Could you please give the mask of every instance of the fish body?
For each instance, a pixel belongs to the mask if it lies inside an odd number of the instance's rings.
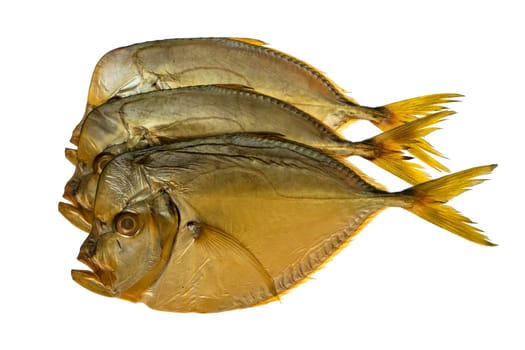
[[[353,155],[364,157],[412,184],[428,180],[427,175],[415,164],[407,161],[401,151],[408,149],[414,150],[424,143],[422,139],[429,127],[452,113],[443,111],[398,127],[362,142],[350,142],[310,115],[282,101],[239,86],[195,86],[169,90],[149,92],[112,100],[92,110],[83,123],[75,158],[76,170],[66,187],[65,195],[74,205],[62,204],[62,213],[82,229],[89,229],[90,215],[101,168],[113,156],[129,151],[181,139],[225,133],[246,132],[277,133],[291,140],[321,149],[325,152],[341,158]],[[428,154],[429,163],[438,162]]]
[[[164,40],[141,43],[116,49],[109,52],[100,59],[95,68],[89,90],[86,114],[94,108],[115,97],[120,98],[149,91],[169,89],[185,86],[217,84],[235,84],[248,86],[260,92],[288,102],[314,116],[332,129],[337,129],[356,119],[370,120],[384,131],[420,116],[424,116],[444,108],[441,104],[454,101],[458,94],[440,94],[424,96],[373,108],[359,105],[340,88],[317,69],[298,59],[276,50],[266,47],[262,41],[253,39],[231,38],[190,38]],[[83,120],[73,132],[72,141],[76,146]]]
[[[121,153],[118,147],[128,150],[140,142],[154,144],[163,139],[176,139],[225,133],[261,131],[280,133],[293,140],[324,148],[349,148],[345,155],[358,154],[359,149],[310,115],[282,101],[240,86],[205,85],[150,92],[111,101],[95,109],[87,116],[80,134],[77,155],[78,159],[86,163],[92,162],[99,153],[111,151],[110,147],[115,145],[116,153]]]
[[[477,167],[418,185],[401,192],[389,193],[366,182],[343,163],[313,148],[278,137],[247,134],[229,134],[192,139],[122,154],[110,161],[102,171],[95,201],[91,231],[80,250],[79,259],[90,267],[92,271],[72,270],[72,276],[79,284],[99,294],[145,303],[154,309],[183,312],[216,312],[251,306],[270,301],[294,286],[315,270],[355,235],[375,214],[388,207],[402,208],[467,239],[482,244],[491,245],[487,238],[464,217],[444,203],[480,181],[474,178],[489,173],[495,166]]]

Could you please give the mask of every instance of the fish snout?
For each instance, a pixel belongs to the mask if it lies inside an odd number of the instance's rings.
[[[89,267],[93,271],[78,271],[74,273],[78,276],[73,276],[73,278],[82,285],[89,289],[95,288],[96,290],[105,289],[109,294],[114,295],[114,292],[109,291],[115,280],[113,273],[114,269],[110,263],[104,258],[104,251],[103,244],[98,240],[101,238],[96,235],[90,234],[81,246],[77,259]]]
[[[79,191],[80,183],[80,181],[78,177],[73,177],[67,182],[65,187],[64,189],[63,198],[74,204],[78,205],[78,201],[77,201],[76,197]]]
[[[88,237],[81,246],[79,254],[77,258],[80,261],[89,265],[95,255],[97,247],[97,240],[90,236],[88,236]]]

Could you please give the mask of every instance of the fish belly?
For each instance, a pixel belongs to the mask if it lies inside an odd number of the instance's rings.
[[[180,227],[195,223],[202,226],[202,233],[196,236],[182,229],[178,232],[171,260],[146,303],[155,308],[205,312],[218,311],[254,305],[272,298],[294,286],[328,259],[366,223],[368,218],[384,207],[384,200],[366,191],[357,191],[336,176],[330,177],[319,169],[303,169],[296,167],[284,167],[273,164],[248,161],[245,168],[231,167],[200,172],[182,181],[179,185],[184,191],[172,194],[180,213]]]

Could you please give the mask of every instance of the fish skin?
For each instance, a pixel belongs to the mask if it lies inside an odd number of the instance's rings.
[[[495,165],[473,168],[421,184],[400,192],[390,193],[376,188],[360,178],[344,164],[312,148],[277,137],[245,134],[231,134],[194,139],[122,154],[113,159],[103,170],[95,202],[92,231],[80,249],[79,259],[94,271],[72,271],[73,279],[86,288],[101,295],[118,297],[135,302],[143,302],[154,309],[181,312],[216,312],[252,306],[272,300],[297,284],[321,265],[362,229],[373,215],[389,206],[403,208],[476,243],[492,245],[467,218],[455,216],[445,202],[482,181],[474,178],[491,172]],[[124,213],[135,213],[138,225],[125,224],[121,227],[139,227],[132,235],[124,238],[118,222]],[[454,227],[441,224],[448,214]]]
[[[149,92],[111,101],[93,111],[87,118],[82,129],[77,154],[79,160],[89,163],[109,146],[128,143],[136,143],[136,139],[145,139],[151,143],[155,143],[155,138],[169,138],[174,139],[214,133],[263,131],[281,133],[292,139],[316,146],[355,147],[346,154],[355,154],[357,146],[346,140],[310,115],[282,101],[240,86],[222,85],[204,85]]]
[[[405,160],[403,150],[416,148],[425,143],[420,136],[426,136],[423,130],[441,120],[453,112],[442,112],[411,122],[423,125],[414,128],[409,123],[362,142],[349,142],[310,115],[284,102],[242,87],[241,86],[197,86],[150,92],[110,101],[90,112],[83,124],[76,154],[71,156],[72,151],[68,149],[68,158],[77,160],[75,173],[66,186],[64,197],[73,203],[75,207],[63,206],[60,211],[77,226],[85,229],[84,223],[79,222],[76,215],[62,211],[77,208],[84,212],[91,212],[99,174],[98,166],[101,155],[121,153],[182,138],[232,132],[255,132],[278,133],[294,141],[320,148],[326,152],[343,157],[354,155],[364,157],[412,184],[428,181],[428,176],[417,164]]]
[[[97,64],[93,74],[89,90],[85,116],[94,108],[115,97],[119,98],[150,91],[168,89],[185,86],[216,84],[236,84],[248,86],[258,91],[283,100],[303,110],[317,118],[332,129],[344,128],[351,121],[359,119],[371,121],[384,131],[421,116],[444,109],[442,104],[456,101],[460,94],[439,94],[423,96],[378,107],[360,106],[339,87],[317,69],[296,58],[266,46],[260,40],[243,38],[187,38],[146,42],[115,49],[104,55]],[[71,142],[77,146],[83,119],[73,132]]]

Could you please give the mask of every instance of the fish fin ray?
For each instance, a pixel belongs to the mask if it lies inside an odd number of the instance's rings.
[[[182,285],[189,286],[177,303],[185,302],[185,310],[204,313],[221,311],[250,306],[277,295],[273,280],[257,258],[240,242],[233,236],[215,227],[199,222],[198,234],[187,238],[187,244],[178,259],[183,265],[177,273],[177,277],[183,280]],[[185,231],[184,235],[191,235]]]
[[[321,269],[328,263],[343,249],[348,245],[357,234],[383,210],[382,208],[377,209],[363,210],[362,215],[357,216],[348,226],[332,234],[330,238],[313,248],[304,256],[302,260],[283,272],[280,276],[276,277],[276,284],[279,291],[278,296],[282,296],[306,281],[312,278],[312,274]]]
[[[444,204],[453,198],[468,190],[471,187],[485,181],[476,177],[489,174],[497,165],[488,165],[472,168],[449,175],[420,184],[401,192],[403,194],[408,194],[412,196],[414,204],[406,209],[426,220],[459,236],[476,243],[489,246],[496,245],[490,241],[487,236],[483,235],[482,230],[472,225],[473,222],[453,208]]]
[[[363,181],[369,185],[379,190],[386,191],[387,189],[386,187],[378,182],[370,176],[366,174],[360,169],[352,163],[347,159],[347,155],[340,155],[339,152],[330,152],[330,150],[321,149],[320,151],[324,152],[327,155],[336,159],[342,163],[359,177]]]
[[[366,174],[360,169],[356,166],[347,160],[344,160],[345,165],[349,168],[355,173],[365,182],[379,190],[381,190],[386,191],[386,187],[378,182],[370,176]]]
[[[223,83],[225,84],[220,83],[222,84],[213,84],[208,86],[213,86],[230,90],[242,91],[247,92],[252,92],[250,93],[256,92],[254,88],[247,85],[239,84],[231,84]],[[202,87],[207,85],[200,85],[197,87]]]
[[[215,227],[204,224],[203,227],[203,236],[196,239],[197,244],[200,242],[204,243],[208,252],[213,252],[218,255],[234,256],[236,261],[247,263],[255,269],[260,277],[265,280],[265,284],[267,284],[269,288],[273,288],[273,283],[271,277],[257,258],[251,252],[248,248],[247,248],[233,236]],[[222,252],[229,250],[231,254],[225,254]],[[205,239],[200,241],[203,237]]]
[[[391,103],[381,107],[377,107],[376,110],[383,112],[386,116],[382,121],[376,124],[381,129],[385,131],[397,126],[416,119],[418,117],[423,117],[435,112],[438,112],[447,109],[443,104],[457,102],[456,98],[464,97],[463,95],[455,93],[444,93],[440,94],[434,94],[421,96]]]
[[[426,164],[438,170],[448,171],[449,170],[431,155],[444,156],[436,150],[426,141],[421,138],[438,129],[432,125],[444,120],[455,112],[447,110],[441,111],[396,127],[365,141],[365,143],[374,145],[377,150],[378,156],[370,160],[377,165],[411,184],[415,184],[427,181],[431,178],[422,170],[420,165],[416,163],[408,162],[405,158],[403,151],[408,151],[414,155],[420,160]]]
[[[227,39],[240,42],[256,46],[266,46],[269,44],[265,42],[257,39],[249,38],[234,37],[230,37]]]
[[[319,79],[335,93],[341,101],[347,103],[351,105],[357,105],[357,102],[351,97],[347,94],[348,92],[339,86],[324,73],[324,72],[297,58],[270,47],[271,45],[263,41],[257,39],[249,38],[229,37],[227,39],[251,45],[258,47],[262,47],[270,52],[279,56],[283,59],[290,61],[308,71]],[[347,123],[348,121],[343,122]]]
[[[430,176],[423,170],[419,164],[411,162],[405,160],[402,153],[392,152],[394,153],[388,153],[381,157],[377,158],[371,160],[374,164],[391,173],[395,175],[401,179],[411,184],[416,184],[424,182],[430,180]]]

